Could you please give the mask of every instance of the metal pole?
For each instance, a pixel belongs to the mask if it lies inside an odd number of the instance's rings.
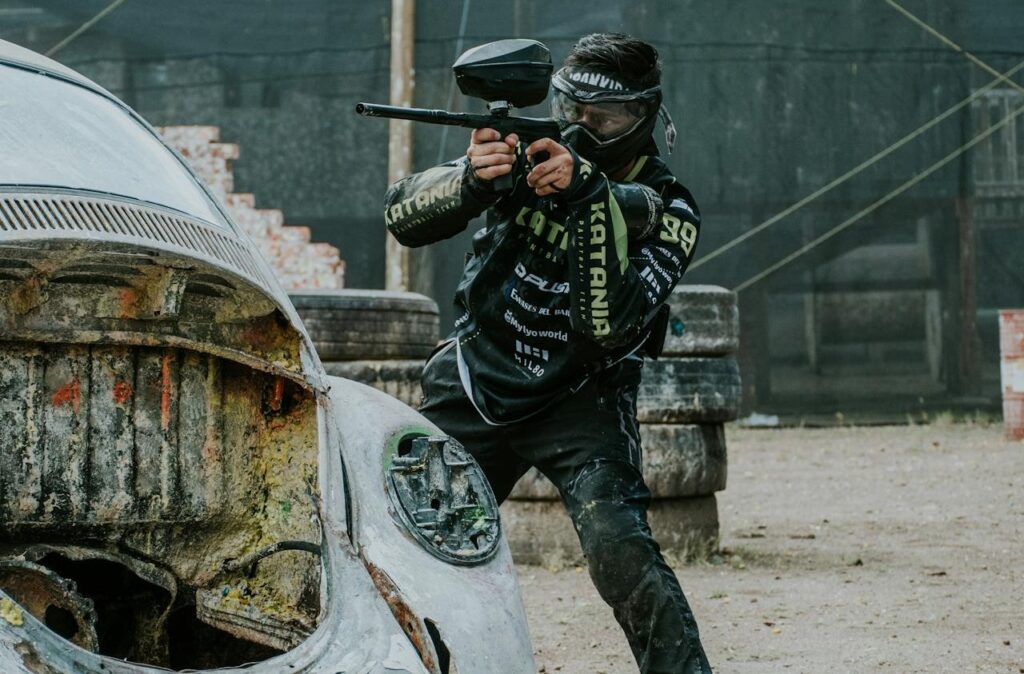
[[[390,104],[399,106],[410,107],[413,101],[414,77],[413,61],[414,47],[414,12],[415,0],[392,0],[390,70]],[[412,123],[408,121],[391,119],[389,129],[388,175],[389,184],[409,175],[412,168]],[[409,290],[409,252],[388,233],[386,242],[385,271],[385,287],[389,290]]]
[[[455,51],[453,61],[458,59],[463,50],[466,31],[467,29],[470,0],[464,0]],[[444,126],[442,130],[441,140],[439,144],[438,153],[436,164],[440,164],[445,161],[446,157],[448,136],[450,127]],[[453,111],[455,80],[453,77],[450,81],[447,96],[445,110]]]
[[[960,330],[959,341],[959,380],[958,393],[965,395],[976,395],[980,386],[981,370],[979,337],[977,330],[977,259],[975,248],[977,236],[973,219],[973,207],[972,199],[962,195],[956,199],[956,214],[958,222],[960,266],[959,319]]]
[[[88,20],[46,52],[45,56],[52,58],[60,51],[121,5],[126,0],[114,0],[97,14]]]

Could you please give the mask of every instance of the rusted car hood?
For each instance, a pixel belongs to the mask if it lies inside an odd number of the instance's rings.
[[[301,322],[266,263],[242,235],[163,208],[111,196],[85,195],[72,190],[33,190],[0,186],[0,333],[8,340],[93,344],[114,342],[140,345],[185,347],[214,354],[299,381],[323,391],[323,371]]]

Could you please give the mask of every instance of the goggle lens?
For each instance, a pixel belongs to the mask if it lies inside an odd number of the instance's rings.
[[[552,117],[567,124],[580,124],[587,127],[594,135],[603,140],[612,139],[630,130],[647,115],[646,105],[639,101],[584,103],[574,100],[564,93],[556,90],[552,99]]]

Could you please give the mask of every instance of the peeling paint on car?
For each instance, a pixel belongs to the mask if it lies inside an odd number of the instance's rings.
[[[391,609],[397,622],[402,628],[424,665],[433,673],[438,671],[437,656],[423,620],[415,614],[405,602],[399,589],[392,579],[381,569],[370,562],[364,560],[376,587]],[[392,649],[394,652],[394,640],[392,640]]]
[[[9,624],[15,626],[22,626],[24,621],[21,607],[9,599],[4,598],[0,600],[0,618]]]
[[[25,669],[30,674],[62,674],[57,670],[51,667],[42,661],[39,654],[32,644],[24,641],[19,643],[15,647],[15,651],[21,658],[21,662]]]

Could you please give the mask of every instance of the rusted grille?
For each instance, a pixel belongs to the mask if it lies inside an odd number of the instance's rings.
[[[138,348],[117,346],[33,345],[0,341],[0,529],[33,524],[59,526],[195,521],[208,518],[225,508],[224,415],[222,411],[226,394],[225,364],[215,357],[176,349]]]
[[[37,233],[86,232],[114,237],[154,242],[171,246],[218,261],[240,274],[265,286],[267,282],[251,251],[240,242],[194,220],[158,210],[121,202],[63,194],[29,194],[19,193],[0,195],[0,232],[33,232]]]

